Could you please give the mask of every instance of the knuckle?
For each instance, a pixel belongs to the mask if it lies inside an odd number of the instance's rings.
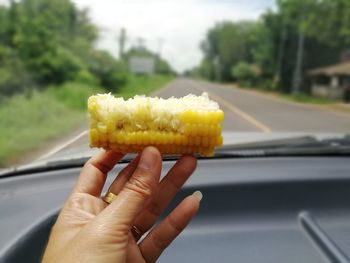
[[[85,163],[84,168],[87,169],[94,168],[100,171],[101,173],[106,174],[110,171],[113,167],[102,162],[96,162],[92,160],[89,160],[89,161]]]
[[[145,198],[148,198],[152,196],[152,186],[144,180],[143,180],[140,178],[135,177],[133,178],[132,178],[126,183],[125,188],[138,194]]]
[[[148,209],[149,212],[156,217],[158,217],[162,214],[162,210],[163,210],[161,206],[156,202],[152,200],[153,201],[149,204]]]
[[[169,243],[165,241],[160,234],[157,233],[159,232],[154,232],[153,234],[153,238],[152,238],[154,246],[161,251],[167,248],[168,244]]]
[[[107,225],[100,223],[102,224],[97,224],[92,227],[89,228],[88,231],[93,237],[92,240],[100,240],[104,241],[104,243],[116,244],[117,243],[121,244],[127,242],[128,234],[128,228],[123,226],[119,225],[117,229],[113,229],[109,226],[111,224]]]
[[[67,201],[65,205],[66,207],[71,209],[80,208],[83,206],[84,199],[84,195],[80,193],[75,193],[77,194],[73,194]]]
[[[181,233],[183,229],[183,227],[182,227],[173,219],[171,215],[169,215],[167,219],[170,226],[177,234]]]

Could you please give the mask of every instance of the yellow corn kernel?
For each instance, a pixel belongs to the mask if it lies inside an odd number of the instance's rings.
[[[107,132],[107,126],[106,125],[102,123],[98,123],[97,128],[100,133],[106,134]]]
[[[115,129],[115,123],[114,121],[110,119],[110,121],[109,119],[106,123],[106,128],[108,133],[110,133],[114,131]]]
[[[89,138],[91,147],[101,147],[107,149],[114,149],[125,153],[141,151],[145,146],[152,145],[156,146],[162,153],[169,154],[194,154],[198,153],[207,156],[214,154],[215,147],[221,146],[223,142],[221,134],[221,126],[224,116],[223,110],[211,110],[205,111],[201,105],[199,110],[194,109],[188,110],[175,114],[168,112],[162,106],[162,112],[157,113],[153,105],[158,101],[152,101],[148,103],[152,98],[148,99],[142,98],[139,105],[134,112],[127,112],[130,108],[118,104],[121,100],[114,102],[117,104],[114,110],[112,105],[107,105],[112,99],[108,93],[90,97],[88,103],[88,107],[90,119],[90,127]],[[133,105],[137,105],[134,100]],[[122,103],[128,103],[127,100]]]
[[[89,139],[91,144],[94,145],[98,143],[99,137],[97,129],[91,128],[93,129],[90,129],[89,135]]]
[[[116,133],[109,133],[108,135],[108,139],[111,144],[112,142],[112,144],[116,142]]]

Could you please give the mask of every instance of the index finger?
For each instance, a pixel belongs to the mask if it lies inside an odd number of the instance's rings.
[[[106,179],[107,174],[124,155],[124,154],[118,152],[112,151],[103,151],[98,154],[87,161],[82,169],[81,173],[74,188],[73,189],[73,193],[86,193],[90,194],[94,196],[100,196],[102,190]]]
[[[102,224],[109,226],[105,229],[109,235],[113,235],[113,231],[119,231],[121,227],[130,227],[138,214],[145,204],[154,193],[158,185],[161,171],[162,163],[161,155],[158,149],[149,146],[142,151],[138,165],[135,171],[128,181],[125,184],[123,188],[118,194],[118,198],[103,210],[99,215],[96,221],[96,224]]]

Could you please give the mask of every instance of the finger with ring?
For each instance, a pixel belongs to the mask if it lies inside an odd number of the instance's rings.
[[[143,235],[143,234],[139,228],[137,228],[134,224],[131,228],[131,231],[136,241],[138,241]]]
[[[117,194],[115,194],[111,192],[107,192],[107,194],[103,197],[103,201],[107,203],[108,205],[112,203],[117,197]]]

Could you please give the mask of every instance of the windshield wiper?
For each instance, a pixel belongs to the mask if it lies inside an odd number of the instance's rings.
[[[274,156],[317,156],[328,155],[326,156],[335,155],[350,155],[350,135],[346,135],[343,137],[318,140],[316,137],[310,136],[306,136],[260,142],[235,145],[227,145],[217,150],[215,156],[218,157],[251,157]]]
[[[297,156],[346,155],[350,155],[350,135],[339,138],[334,138],[319,140],[312,136],[304,136],[282,139],[248,143],[242,144],[226,145],[216,150],[215,157],[219,158],[228,157],[257,157],[280,156]],[[56,170],[82,167],[90,157],[83,157],[79,158],[63,159],[49,161],[11,168],[1,171],[0,172],[0,178],[16,175],[22,175],[30,173],[35,173]],[[134,158],[135,154],[129,154],[124,157],[121,162],[123,163],[128,162]],[[179,156],[164,156],[163,159],[172,161],[178,159]]]
[[[80,157],[82,158],[77,158],[67,159],[56,161],[48,161],[35,163],[21,166],[17,167],[14,167],[0,171],[0,178],[11,176],[31,173],[35,173],[54,170],[66,169],[71,168],[82,167],[84,164],[88,159],[88,157]]]
[[[2,171],[0,171],[0,178],[2,178],[17,175],[22,175],[32,173],[36,173],[49,171],[65,169],[74,168],[78,168],[82,167],[91,156],[84,156],[86,157],[73,158],[61,159],[35,163],[27,165],[16,167],[5,169]],[[136,154],[128,154],[123,157],[124,158],[118,162],[121,163],[127,163],[135,158]],[[180,156],[172,155],[164,155],[162,160],[171,161],[176,160],[180,158]]]

